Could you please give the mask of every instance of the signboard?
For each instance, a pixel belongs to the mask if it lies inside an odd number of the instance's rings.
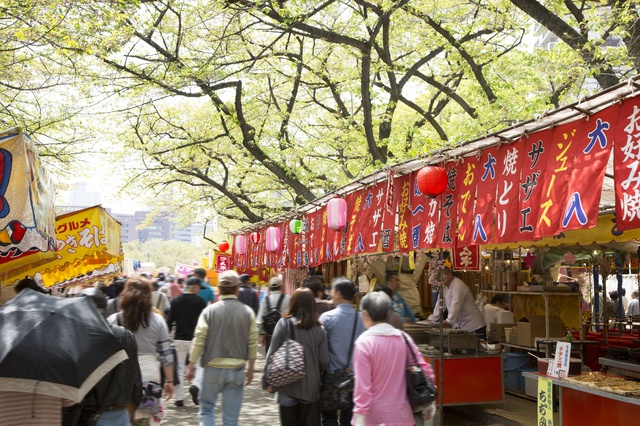
[[[480,245],[473,245],[475,246],[455,247],[453,249],[453,266],[454,270],[475,271],[480,271]]]
[[[547,373],[548,376],[560,378],[565,378],[568,376],[570,361],[571,343],[567,342],[558,342],[556,348],[556,352],[553,361],[549,363]]]
[[[24,134],[0,134],[0,271],[5,272],[32,265],[41,260],[46,261],[54,258],[54,248],[56,233],[54,206],[55,188],[52,180],[42,164],[31,140]],[[7,282],[7,277],[3,277],[2,282]]]
[[[175,269],[175,273],[181,276],[185,277],[192,274],[194,269],[195,269],[195,266],[180,263],[176,263]]]
[[[231,259],[230,255],[217,254],[216,259],[216,272],[219,273],[229,270],[230,266]]]
[[[537,409],[537,424],[541,426],[553,426],[553,413],[552,380],[545,377],[538,377]]]

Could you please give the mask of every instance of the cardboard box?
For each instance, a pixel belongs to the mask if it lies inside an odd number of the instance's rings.
[[[506,343],[504,328],[507,328],[515,326],[514,322],[510,324],[494,323],[489,323],[489,329],[488,336],[490,340],[494,340]]]
[[[546,338],[545,316],[529,316],[523,319],[525,320],[517,322],[518,334],[517,344],[523,346],[534,347],[536,337]],[[560,318],[556,316],[549,316],[549,337],[560,337],[564,335],[564,326]]]
[[[508,341],[507,339],[507,343],[514,344],[518,344],[518,332],[517,325],[515,325],[514,327],[513,325]]]

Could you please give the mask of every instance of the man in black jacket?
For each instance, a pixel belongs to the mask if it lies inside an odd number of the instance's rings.
[[[79,425],[92,424],[90,419],[96,419],[95,426],[119,424],[128,424],[140,402],[142,398],[142,379],[137,356],[138,348],[135,338],[132,333],[121,326],[108,324],[111,331],[127,354],[129,359],[120,363],[97,383],[82,402],[82,413]],[[82,291],[79,296],[89,297],[96,305],[101,314],[107,306],[106,296],[98,289],[90,288]]]
[[[201,280],[197,277],[192,277],[187,280],[186,292],[171,301],[171,307],[168,320],[168,326],[170,331],[175,325],[175,331],[174,342],[177,358],[177,375],[178,381],[174,398],[174,402],[176,406],[180,407],[184,405],[184,370],[186,357],[190,350],[195,328],[201,313],[207,305],[205,301],[198,295],[201,288]],[[189,389],[193,402],[197,405],[200,382],[200,374]]]
[[[257,314],[259,307],[259,297],[256,291],[252,289],[249,285],[249,281],[251,277],[248,273],[240,275],[241,284],[239,290],[238,296],[238,300],[244,304],[252,308],[255,314]]]

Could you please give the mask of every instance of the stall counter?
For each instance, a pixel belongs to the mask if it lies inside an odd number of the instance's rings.
[[[477,355],[455,355],[445,356],[443,362],[443,383],[438,395],[443,397],[444,406],[492,403],[505,403],[505,396],[503,380],[502,358],[500,354],[479,354]],[[439,372],[439,357],[434,355],[424,355],[424,359],[431,364],[436,376],[436,385],[440,387]]]
[[[588,416],[589,424],[600,424],[610,426],[629,426],[631,419],[640,419],[640,398],[628,397],[595,389],[536,373],[524,372],[524,376],[529,378],[548,377],[559,390],[560,426],[585,426],[585,416]]]

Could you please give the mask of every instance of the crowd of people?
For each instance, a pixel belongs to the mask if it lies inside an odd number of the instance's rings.
[[[306,374],[299,380],[283,386],[270,386],[264,373],[261,385],[265,392],[273,393],[282,425],[414,425],[414,415],[429,419],[435,414],[435,404],[419,413],[413,413],[406,396],[405,372],[410,356],[405,343],[407,339],[426,376],[433,380],[433,372],[408,334],[402,331],[403,324],[417,320],[398,292],[397,274],[388,274],[386,283],[378,286],[355,306],[356,285],[346,277],[335,278],[327,295],[323,276],[309,275],[292,294],[284,294],[281,276],[271,277],[268,282],[268,292],[262,299],[250,281],[250,276],[227,270],[218,276],[216,294],[207,279],[205,269],[197,268],[186,280],[169,276],[142,274],[115,278],[109,286],[103,284],[83,290],[75,296],[90,298],[128,355],[128,359],[104,377],[74,410],[64,409],[74,416],[63,415],[62,424],[110,426],[160,424],[163,416],[162,405],[154,412],[146,409],[148,395],[163,395],[156,402],[184,407],[187,391],[194,405],[199,405],[199,424],[214,425],[216,411],[221,411],[223,425],[238,425],[245,387],[252,383],[259,344],[264,347],[266,369],[272,356],[294,332],[294,340],[303,346]],[[351,371],[355,377],[349,407],[334,411],[322,409],[321,392],[324,376],[338,370]],[[17,292],[27,288],[42,291],[33,280],[20,283]]]

